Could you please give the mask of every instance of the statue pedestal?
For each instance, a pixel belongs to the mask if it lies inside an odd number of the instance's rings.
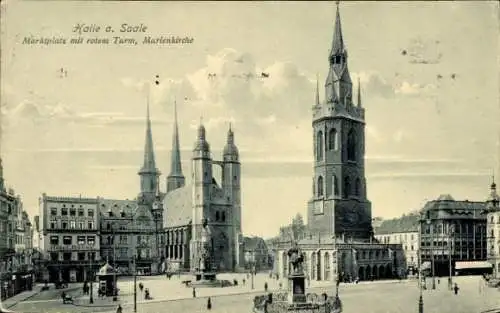
[[[288,301],[291,303],[306,303],[305,284],[305,275],[303,274],[297,274],[293,275],[293,274],[288,277],[289,283],[288,281],[289,285]]]
[[[196,281],[215,281],[216,279],[216,273],[214,272],[203,272],[199,271],[201,272],[196,272],[193,274],[195,282]]]

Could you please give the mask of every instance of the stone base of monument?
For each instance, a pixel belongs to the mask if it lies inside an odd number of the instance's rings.
[[[220,280],[216,278],[216,273],[214,272],[195,272],[193,275],[192,279],[189,284],[186,284],[186,286],[190,287],[198,288],[225,287],[233,285],[227,280]]]

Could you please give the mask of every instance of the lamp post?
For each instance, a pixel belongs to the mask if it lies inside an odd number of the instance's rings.
[[[418,282],[419,294],[418,307],[418,311],[419,313],[423,313],[424,311],[424,307],[422,291],[422,287],[421,264],[421,254],[422,228],[422,220],[420,220],[419,223],[419,228],[418,249],[418,256],[417,260],[418,264]]]
[[[116,234],[115,230],[116,228],[116,224],[113,224],[112,232],[113,252],[113,268],[114,266],[113,273],[113,281],[114,279],[113,288],[113,301],[117,301],[117,277],[116,272],[117,272],[116,253]]]
[[[453,248],[455,229],[455,225],[453,224],[451,225],[450,225],[449,244],[449,273],[448,286],[451,291],[452,289],[452,260]]]
[[[430,244],[431,250],[431,262],[432,280],[432,289],[436,289],[435,277],[435,273],[434,254],[434,240],[433,242],[434,236],[434,231],[431,219],[429,216],[426,220],[427,225],[429,225],[430,229],[430,234],[431,238],[430,242],[432,243]]]
[[[251,288],[253,291],[254,287],[254,283],[255,267],[255,251],[252,251],[252,253],[250,257],[251,265]]]
[[[93,284],[94,280],[93,269],[93,265],[94,253],[96,252],[92,252],[90,258],[90,294],[89,303],[92,304],[94,303],[93,298]]]
[[[133,257],[134,269],[134,305],[133,312],[136,313],[137,311],[137,262],[136,249],[134,249]]]

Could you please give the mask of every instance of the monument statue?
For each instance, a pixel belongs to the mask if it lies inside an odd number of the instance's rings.
[[[295,275],[299,274],[302,275],[304,274],[304,269],[303,265],[304,261],[304,255],[300,249],[298,247],[296,243],[295,243],[293,247],[288,250],[287,254],[289,258],[290,267],[290,274]]]

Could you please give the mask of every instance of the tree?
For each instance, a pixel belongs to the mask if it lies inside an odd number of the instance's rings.
[[[306,227],[304,223],[303,217],[300,213],[296,213],[298,214],[292,219],[291,229],[292,228],[293,235],[296,240],[300,239],[304,237],[306,231]]]

